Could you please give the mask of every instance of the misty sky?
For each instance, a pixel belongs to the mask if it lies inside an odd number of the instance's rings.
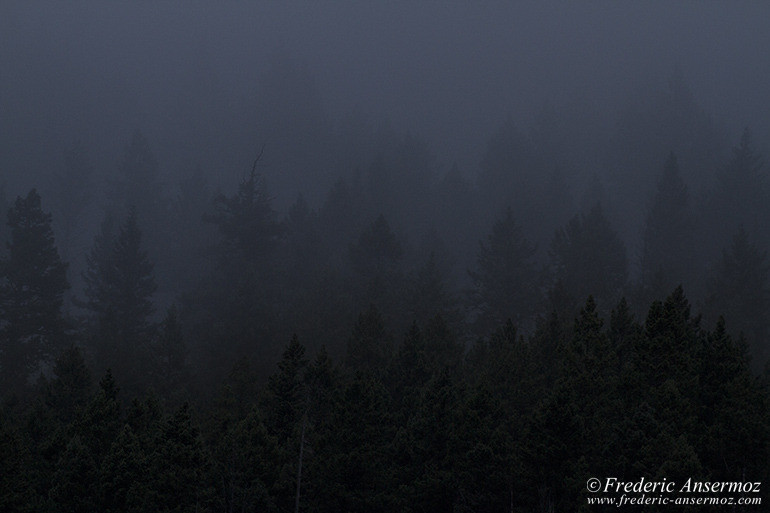
[[[622,105],[648,90],[663,87],[675,69],[681,72],[702,108],[724,123],[733,141],[743,126],[751,126],[762,149],[770,133],[770,58],[770,6],[763,2],[606,2],[523,3],[355,2],[290,3],[278,2],[5,2],[0,3],[0,171],[12,194],[44,177],[61,162],[62,151],[76,140],[83,141],[100,173],[113,173],[123,147],[136,127],[147,135],[167,177],[198,166],[227,185],[248,167],[259,147],[265,144],[265,173],[278,190],[288,187],[279,176],[283,157],[271,151],[271,145],[291,147],[291,131],[278,133],[261,121],[281,115],[302,97],[321,124],[332,129],[353,112],[402,132],[417,134],[428,142],[440,172],[456,161],[469,177],[476,173],[486,141],[508,114],[524,129],[543,111],[551,108],[573,128],[575,143],[588,149],[575,153],[586,165],[602,159],[592,148],[609,137]],[[287,68],[303,82],[281,98],[281,81],[272,80]],[[296,189],[312,189],[316,182],[309,176]]]

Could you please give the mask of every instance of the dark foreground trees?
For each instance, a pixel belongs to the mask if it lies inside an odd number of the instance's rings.
[[[55,375],[41,383],[38,398],[26,407],[4,404],[0,417],[0,509],[19,511],[103,510],[116,511],[330,511],[585,511],[588,477],[621,475],[630,480],[764,481],[768,476],[768,387],[750,373],[744,343],[730,335],[722,319],[706,330],[680,287],[664,300],[652,304],[643,323],[636,322],[622,300],[605,322],[592,297],[582,306],[569,334],[560,336],[549,353],[538,346],[547,339],[546,330],[524,339],[509,321],[465,355],[440,320],[408,329],[395,351],[382,351],[376,368],[354,359],[336,366],[324,351],[307,358],[303,343],[294,336],[266,384],[244,362],[235,367],[214,401],[166,408],[152,396],[128,401],[109,372],[94,391],[78,349],[68,348],[54,367]],[[364,314],[350,337],[363,343],[362,333],[370,313]]]

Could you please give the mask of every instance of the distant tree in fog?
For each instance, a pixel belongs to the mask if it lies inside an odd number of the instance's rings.
[[[666,161],[663,173],[660,177],[652,204],[647,215],[643,237],[641,261],[641,284],[645,298],[644,304],[663,297],[681,283],[689,285],[688,278],[692,277],[694,262],[693,233],[694,225],[690,210],[688,191],[681,178],[676,157],[672,152]]]
[[[218,229],[223,240],[223,253],[235,252],[239,256],[251,261],[262,259],[269,255],[275,247],[283,232],[282,228],[276,219],[277,215],[273,208],[263,180],[256,172],[256,162],[247,178],[240,183],[236,194],[230,197],[220,194],[214,200],[214,212],[204,216],[204,220],[214,224]]]
[[[609,179],[608,183],[615,192],[616,205],[611,206],[618,211],[619,230],[636,229],[644,222],[644,203],[654,190],[656,176],[649,171],[658,169],[660,157],[670,151],[675,152],[679,159],[681,176],[686,183],[709,182],[727,148],[724,136],[709,114],[698,103],[683,74],[677,69],[669,79],[666,87],[634,96],[620,115],[607,152]]]
[[[488,208],[497,211],[507,204],[515,205],[515,214],[520,218],[526,211],[528,214],[532,193],[536,188],[540,179],[533,148],[527,137],[519,131],[511,117],[488,139],[486,150],[481,161],[478,181],[479,191]]]
[[[770,283],[768,283],[770,264],[767,260],[767,254],[753,242],[745,230],[741,229],[734,237],[731,245],[723,251],[722,257],[712,269],[708,278],[706,299],[703,308],[708,321],[715,323],[719,316],[723,316],[729,330],[734,333],[742,333],[746,338],[755,357],[763,364],[769,354],[767,344],[770,331]]]
[[[535,262],[536,249],[524,236],[520,227],[516,222],[509,207],[501,217],[496,220],[486,240],[480,242],[477,258],[477,269],[469,272],[474,283],[473,306],[478,310],[480,329],[484,332],[493,330],[510,319],[518,326],[532,320],[540,304],[542,283]]]
[[[716,186],[709,197],[704,214],[704,238],[711,243],[711,254],[717,254],[720,249],[728,245],[732,236],[741,228],[764,244],[770,243],[768,232],[770,228],[770,185],[763,170],[763,160],[756,150],[753,143],[751,133],[748,128],[743,131],[739,143],[732,151],[732,157],[726,166],[718,173]]]
[[[410,281],[407,298],[408,312],[412,320],[423,326],[438,314],[451,324],[456,326],[460,320],[459,311],[457,301],[447,281],[446,274],[440,265],[435,253],[431,252],[427,260],[418,270]]]
[[[77,237],[77,230],[89,206],[93,202],[95,194],[93,179],[93,167],[89,159],[87,151],[81,142],[77,142],[64,153],[64,167],[54,176],[56,193],[57,215],[55,223],[59,229],[62,254],[66,257],[71,251],[71,245],[76,244],[72,237]]]
[[[383,215],[379,215],[372,224],[361,232],[358,238],[349,248],[350,265],[354,273],[354,292],[356,299],[356,308],[360,310],[373,303],[382,310],[385,317],[390,321],[394,314],[398,318],[404,305],[403,295],[403,275],[401,267],[404,251],[403,246]]]
[[[623,293],[628,277],[628,264],[625,247],[605,216],[600,204],[596,204],[587,214],[576,215],[567,225],[556,232],[550,248],[554,277],[560,284],[573,303],[592,294],[601,309],[609,309],[619,300]]]
[[[63,342],[67,326],[62,314],[63,294],[69,287],[66,277],[66,265],[61,260],[55,244],[50,215],[42,210],[40,197],[34,188],[24,198],[18,197],[8,213],[8,224],[10,231],[7,256],[0,261],[0,371],[4,392],[23,388],[29,375],[36,370],[41,362],[57,353]]]
[[[141,131],[135,129],[129,142],[126,146],[118,167],[119,174],[111,192],[111,203],[126,211],[132,207],[141,215],[140,226],[143,230],[148,230],[146,223],[158,220],[165,209],[167,199],[159,181],[159,171],[157,161],[148,141]]]
[[[152,297],[157,288],[153,272],[153,267],[142,244],[142,233],[139,228],[135,212],[132,208],[115,235],[109,219],[103,223],[101,233],[97,236],[87,261],[87,268],[84,274],[87,300],[84,305],[93,313],[95,324],[95,352],[101,365],[111,366],[125,381],[127,373],[136,380],[137,366],[146,353],[154,328],[151,319],[154,309]]]

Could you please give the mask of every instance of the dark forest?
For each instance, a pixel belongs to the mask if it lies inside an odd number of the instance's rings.
[[[598,3],[594,10],[559,3],[502,8],[459,4],[387,7],[286,5],[76,4],[10,3],[0,6],[0,342],[0,510],[33,512],[152,511],[500,512],[615,511],[619,505],[591,503],[592,498],[622,496],[590,490],[590,478],[659,482],[762,483],[759,493],[670,493],[665,496],[764,500],[770,480],[770,177],[769,73],[760,51],[769,35],[735,36],[770,23],[770,9],[755,5]],[[633,511],[728,510],[728,506],[627,505]],[[763,505],[734,505],[729,511],[763,511]]]

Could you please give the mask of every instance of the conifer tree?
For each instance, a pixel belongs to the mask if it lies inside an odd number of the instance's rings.
[[[704,465],[711,470],[713,476],[726,480],[735,475],[761,475],[763,465],[767,458],[770,440],[766,428],[764,416],[767,410],[767,398],[758,381],[750,372],[744,340],[735,340],[727,333],[725,319],[720,317],[713,332],[708,335],[701,371],[699,426],[699,455]],[[742,419],[739,423],[734,420],[738,418]]]
[[[430,256],[411,281],[407,300],[409,304],[409,314],[412,320],[423,324],[437,315],[444,317],[448,323],[456,326],[459,322],[459,314],[457,300],[449,289],[446,277],[438,262],[435,253],[431,252]]]
[[[154,309],[152,297],[157,287],[155,283],[152,264],[142,246],[142,234],[138,226],[136,214],[133,208],[114,239],[110,240],[110,222],[106,219],[102,226],[102,231],[97,237],[88,259],[88,268],[84,275],[87,299],[85,306],[94,314],[95,326],[95,339],[97,358],[103,365],[111,365],[129,385],[137,378],[138,366],[145,357],[154,331],[154,326],[151,320]]]
[[[58,510],[65,511],[94,511],[98,509],[99,499],[98,463],[95,459],[90,447],[80,436],[76,435],[70,439],[57,464],[52,480],[50,495]]]
[[[660,298],[679,283],[689,281],[694,265],[693,256],[693,224],[689,208],[689,197],[686,187],[681,179],[676,157],[672,152],[666,161],[663,173],[659,179],[655,196],[647,217],[644,231],[641,261],[641,279],[645,303]]]
[[[81,350],[72,344],[60,354],[54,363],[53,370],[54,377],[49,384],[46,396],[46,403],[54,411],[61,422],[70,423],[85,406],[91,391],[91,374],[85,363]]]
[[[85,148],[81,142],[77,142],[64,153],[64,164],[62,172],[55,174],[55,184],[57,192],[56,201],[57,210],[56,223],[57,231],[61,234],[60,243],[62,250],[62,254],[66,257],[77,244],[77,229],[94,198],[94,189],[93,168]]]
[[[306,402],[304,382],[304,372],[308,361],[304,358],[305,350],[295,334],[284,351],[281,361],[278,363],[279,371],[270,377],[263,403],[266,416],[267,425],[271,432],[282,440],[291,435],[302,415]]]
[[[159,385],[167,396],[173,395],[179,388],[187,377],[187,351],[176,306],[172,305],[167,311],[161,324],[159,332],[153,348],[153,359],[155,363],[156,378]]]
[[[34,506],[37,501],[35,493],[33,480],[35,475],[32,469],[37,464],[24,440],[22,432],[13,426],[5,412],[0,412],[0,509],[4,511],[16,511],[26,513],[36,511]]]
[[[702,225],[702,238],[711,255],[718,257],[720,250],[729,244],[732,237],[742,228],[750,235],[764,245],[770,244],[767,234],[770,227],[768,223],[767,209],[770,204],[770,184],[763,169],[764,165],[762,157],[755,148],[750,131],[747,127],[743,132],[737,146],[733,148],[731,158],[725,167],[718,173],[716,186],[707,200],[704,210],[705,221]]]
[[[158,179],[159,175],[158,163],[147,139],[140,130],[134,130],[128,143],[124,149],[122,158],[118,165],[119,176],[111,191],[111,204],[118,206],[121,215],[134,208],[140,212],[142,217],[139,223],[143,230],[150,230],[154,227],[148,223],[162,222],[162,215],[165,211],[167,198],[164,197],[163,188]]]
[[[536,248],[527,241],[513,217],[512,211],[509,207],[503,216],[496,221],[486,241],[481,241],[477,259],[478,270],[469,273],[475,284],[474,305],[479,312],[479,322],[482,333],[500,326],[509,318],[519,327],[531,321],[540,300],[540,282],[534,259]]]
[[[3,321],[0,325],[0,372],[3,392],[24,388],[30,374],[35,371],[41,362],[52,357],[64,341],[67,325],[62,313],[63,295],[69,286],[66,277],[66,266],[61,260],[55,245],[51,222],[51,215],[42,211],[40,196],[33,188],[25,198],[18,197],[13,207],[8,211],[8,224],[10,228],[10,240],[8,244],[8,256],[0,262],[0,311]]]
[[[386,330],[384,322],[378,310],[373,304],[368,309],[360,314],[348,341],[345,362],[346,367],[356,370],[361,370],[378,374],[384,372],[392,354],[392,344],[390,336]]]
[[[205,508],[210,498],[211,491],[206,480],[206,473],[208,462],[203,449],[198,429],[193,422],[189,406],[186,402],[175,411],[173,415],[164,422],[156,439],[156,449],[150,460],[150,486],[151,502],[144,508],[165,512],[179,511],[184,512],[198,511]]]
[[[151,505],[149,489],[150,488],[149,477],[150,460],[139,439],[134,433],[130,425],[126,424],[114,440],[109,451],[101,465],[99,473],[99,481],[101,489],[101,506],[104,511],[138,511]]]
[[[239,185],[237,193],[230,197],[220,194],[214,200],[214,213],[204,215],[204,220],[217,226],[223,239],[223,256],[240,257],[252,262],[263,261],[272,252],[283,233],[283,229],[276,219],[276,214],[271,205],[271,200],[262,177],[255,172],[259,157],[248,176]]]
[[[752,241],[742,228],[735,236],[729,249],[724,250],[721,258],[712,269],[707,284],[707,294],[704,306],[704,313],[711,323],[721,315],[736,333],[743,333],[758,364],[762,364],[768,357],[768,338],[770,326],[770,285],[768,281],[770,269],[766,254]]]
[[[578,304],[585,297],[592,295],[600,306],[609,309],[622,295],[628,277],[628,265],[625,247],[603,212],[601,205],[596,203],[587,214],[577,215],[563,228],[557,231],[552,242],[550,251],[555,279],[562,285],[567,295],[571,297],[573,304]]]

